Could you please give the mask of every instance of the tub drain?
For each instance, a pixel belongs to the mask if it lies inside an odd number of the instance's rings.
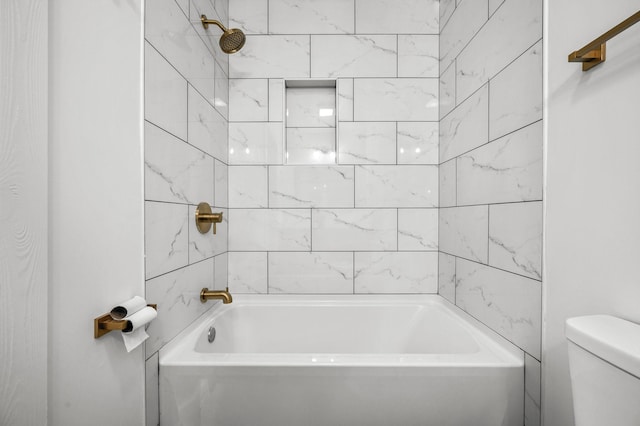
[[[216,331],[214,327],[213,326],[209,328],[208,333],[208,342],[211,343],[215,340],[216,335]]]

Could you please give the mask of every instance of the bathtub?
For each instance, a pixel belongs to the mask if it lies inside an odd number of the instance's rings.
[[[360,425],[401,426],[419,425],[492,426],[523,425],[523,353],[438,295],[382,296],[299,296],[237,295],[232,304],[217,306],[160,350],[160,399],[161,425],[270,426]],[[215,341],[208,343],[209,327],[215,327]]]

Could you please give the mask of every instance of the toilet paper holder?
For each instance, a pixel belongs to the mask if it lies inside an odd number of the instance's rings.
[[[94,319],[94,337],[95,339],[99,338],[108,333],[112,331],[121,331],[126,329],[130,325],[128,320],[114,320],[109,312]],[[151,307],[157,311],[157,304],[147,304],[148,307]]]

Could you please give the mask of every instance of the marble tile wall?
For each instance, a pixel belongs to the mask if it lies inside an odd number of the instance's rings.
[[[440,61],[439,230],[438,287],[439,293],[525,351],[525,426],[540,426],[541,296],[543,148],[542,134],[542,0],[481,0],[467,1],[441,0],[440,5]]]
[[[228,192],[228,165],[229,115],[238,113],[229,109],[228,57],[220,51],[217,43],[218,35],[212,36],[203,30],[199,22],[200,14],[228,23],[228,0],[155,0],[146,2],[145,19],[145,103],[144,130],[146,296],[147,300],[158,305],[159,316],[148,327],[149,338],[146,343],[147,371],[147,425],[157,425],[159,421],[157,391],[158,350],[213,305],[199,302],[199,292],[202,287],[223,288],[227,287],[228,204],[237,194]],[[224,212],[225,221],[217,227],[218,235],[198,233],[194,220],[195,206],[201,202],[208,202],[215,210]],[[245,112],[250,118],[263,116],[259,104],[252,109],[247,108]],[[237,97],[242,91],[233,89]],[[267,84],[263,90],[266,97]]]
[[[232,293],[437,293],[438,289],[438,193],[439,1],[432,0],[232,0],[229,6],[230,24],[246,31],[247,43],[241,51],[229,57],[229,285]],[[336,79],[337,115],[331,123],[298,115],[299,95],[315,104],[307,89],[284,91],[284,80]],[[317,90],[316,105],[323,101],[326,90]]]

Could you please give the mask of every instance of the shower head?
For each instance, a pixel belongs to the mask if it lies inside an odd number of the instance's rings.
[[[209,24],[215,24],[224,32],[219,41],[219,44],[222,51],[228,54],[236,53],[244,46],[246,39],[245,35],[241,30],[236,28],[228,29],[218,21],[216,20],[207,19],[206,15],[201,15],[201,21],[205,29],[208,29]]]

